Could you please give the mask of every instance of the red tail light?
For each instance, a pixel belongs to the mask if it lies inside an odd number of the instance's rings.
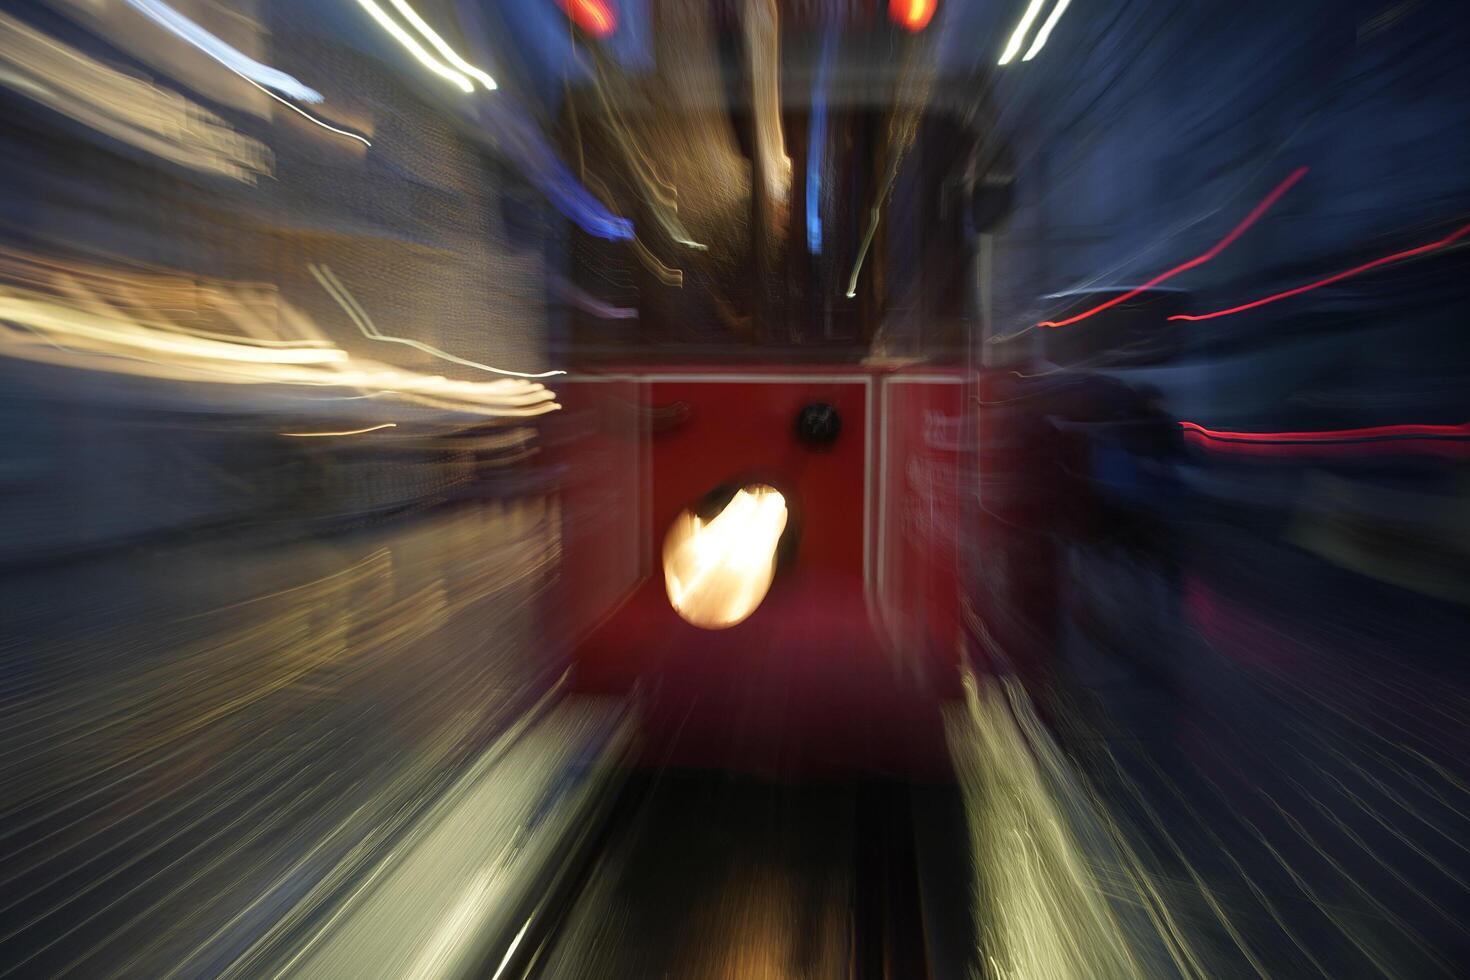
[[[617,27],[617,17],[612,5],[605,0],[558,0],[561,6],[576,26],[586,34],[599,38],[607,38]]]
[[[937,0],[889,0],[889,15],[891,20],[908,31],[916,33],[924,29],[929,23],[937,7]]]

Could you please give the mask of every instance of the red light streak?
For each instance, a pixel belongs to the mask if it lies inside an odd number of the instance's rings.
[[[1343,455],[1397,453],[1417,453],[1437,455],[1470,455],[1470,423],[1450,425],[1407,424],[1335,430],[1268,432],[1248,432],[1211,430],[1193,422],[1179,421],[1188,442],[1210,449],[1258,455]]]
[[[605,0],[560,0],[560,4],[576,26],[586,33],[598,38],[605,38],[613,32],[617,25],[616,13]]]
[[[890,18],[908,31],[916,33],[924,29],[930,21],[937,6],[937,0],[890,0],[889,7]]]
[[[1178,314],[1167,317],[1171,321],[1201,321],[1242,312],[1315,290],[1371,270],[1375,268],[1441,249],[1470,233],[1470,225],[1464,225],[1440,240],[1411,249],[1385,256],[1305,285],[1267,296],[1251,302],[1205,314],[1195,315]]]
[[[1136,288],[1065,320],[1040,322],[1036,326],[1053,328],[1069,326],[1116,305],[1120,304],[1165,281],[1214,259],[1256,222],[1297,182],[1308,173],[1309,167],[1303,166],[1296,169],[1247,214],[1244,219],[1213,247],[1199,256],[1168,270]]]
[[[1405,436],[1452,437],[1470,437],[1470,422],[1452,425],[1407,424],[1336,430],[1281,432],[1245,432],[1212,430],[1190,421],[1180,421],[1179,426],[1208,438],[1259,442],[1334,441],[1401,437]]]

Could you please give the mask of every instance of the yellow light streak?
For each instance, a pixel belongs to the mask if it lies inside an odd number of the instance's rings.
[[[635,237],[632,241],[633,250],[636,257],[666,286],[683,288],[683,270],[667,266],[658,259],[639,238]]]
[[[778,14],[774,0],[749,0],[746,19],[746,39],[751,61],[752,103],[754,113],[757,156],[767,190],[774,202],[784,203],[788,198],[791,180],[792,162],[786,152],[782,125],[779,68],[780,64]]]
[[[147,330],[148,324],[138,324],[142,329],[121,332],[106,325],[74,315],[75,311],[61,305],[0,295],[0,320],[21,322],[38,329],[61,331],[77,338],[123,344],[138,350],[206,359],[258,364],[313,365],[346,362],[348,353],[337,348],[307,347],[303,348],[259,347],[245,340],[227,342],[187,336],[162,330]]]
[[[358,398],[386,397],[431,408],[485,417],[531,417],[559,409],[554,394],[543,385],[518,374],[481,381],[463,381],[401,369],[351,354],[329,340],[312,319],[282,301],[268,285],[231,283],[63,262],[0,249],[0,355],[62,366],[158,380],[235,385],[284,385],[312,388],[356,389]],[[243,331],[235,335],[220,329],[228,323]],[[283,327],[298,336],[280,336]],[[324,392],[326,400],[342,400]]]
[[[310,438],[348,436],[359,435],[396,427],[397,423],[390,422],[352,430],[305,432],[279,432],[281,436],[296,438]]]
[[[250,184],[271,170],[271,153],[263,144],[234,130],[228,121],[182,95],[120,71],[15,19],[0,13],[0,84],[92,129],[161,158],[198,171],[222,175]]]

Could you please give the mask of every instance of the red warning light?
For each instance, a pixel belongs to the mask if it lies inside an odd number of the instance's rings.
[[[908,31],[916,33],[924,29],[929,23],[937,7],[937,0],[889,0],[889,15],[891,20]]]
[[[561,6],[576,26],[586,34],[599,38],[607,38],[617,27],[617,17],[611,5],[605,0],[558,0]]]

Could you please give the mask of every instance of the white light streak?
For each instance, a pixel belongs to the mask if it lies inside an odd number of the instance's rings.
[[[495,90],[498,86],[493,78],[468,62],[452,49],[405,0],[391,0],[394,6],[430,43],[444,58],[461,71],[479,81],[488,90]]]
[[[359,5],[386,31],[396,40],[425,67],[434,74],[451,82],[465,92],[470,93],[474,91],[474,85],[470,78],[437,60],[412,36],[395,21],[373,0],[358,0]]]
[[[537,373],[520,372],[498,368],[457,356],[413,339],[387,335],[378,330],[366,312],[336,276],[328,266],[309,264],[308,269],[328,293],[334,298],[364,335],[371,339],[385,342],[402,344],[447,361],[491,373],[515,378],[538,379],[566,374],[565,370],[553,370]]]
[[[301,332],[299,338],[230,335],[209,328],[216,319],[227,319],[248,330],[273,328],[250,313],[261,300],[249,287],[126,274],[74,264],[61,264],[0,255],[0,280],[11,278],[42,288],[36,289],[0,281],[0,356],[151,379],[227,385],[286,385],[309,389],[357,389],[360,397],[387,397],[432,408],[489,417],[528,417],[558,410],[554,394],[539,383],[517,377],[465,382],[401,369],[352,355],[323,338],[310,319],[283,305],[271,320]],[[184,323],[171,321],[179,313],[186,314]]]
[[[875,207],[870,210],[870,220],[857,257],[849,279],[848,287],[844,295],[850,299],[856,297],[856,288],[861,269],[875,233],[880,217],[880,208]]]
[[[179,94],[117,70],[13,18],[0,14],[0,86],[12,89],[96,131],[178,165],[251,183],[271,170],[271,154],[264,145],[234,130],[227,121]]]
[[[243,79],[273,99],[320,127],[339,135],[358,141],[366,147],[371,147],[371,142],[366,138],[358,134],[333,126],[303,110],[247,76],[236,72]]]
[[[528,918],[516,935],[507,950],[500,964],[491,980],[499,980],[533,921]]]
[[[1037,55],[1046,43],[1053,29],[1070,3],[1070,0],[1057,0],[1050,14],[1036,35],[1031,46],[1023,57],[1022,61],[1029,61]]]
[[[1045,0],[1031,0],[1021,20],[1012,34],[998,63],[1002,66],[1009,64],[1020,51],[1026,36],[1045,3]]]
[[[225,66],[262,86],[310,103],[323,102],[323,95],[283,71],[256,61],[230,45],[159,0],[124,0],[131,6],[176,36],[192,45]]]

